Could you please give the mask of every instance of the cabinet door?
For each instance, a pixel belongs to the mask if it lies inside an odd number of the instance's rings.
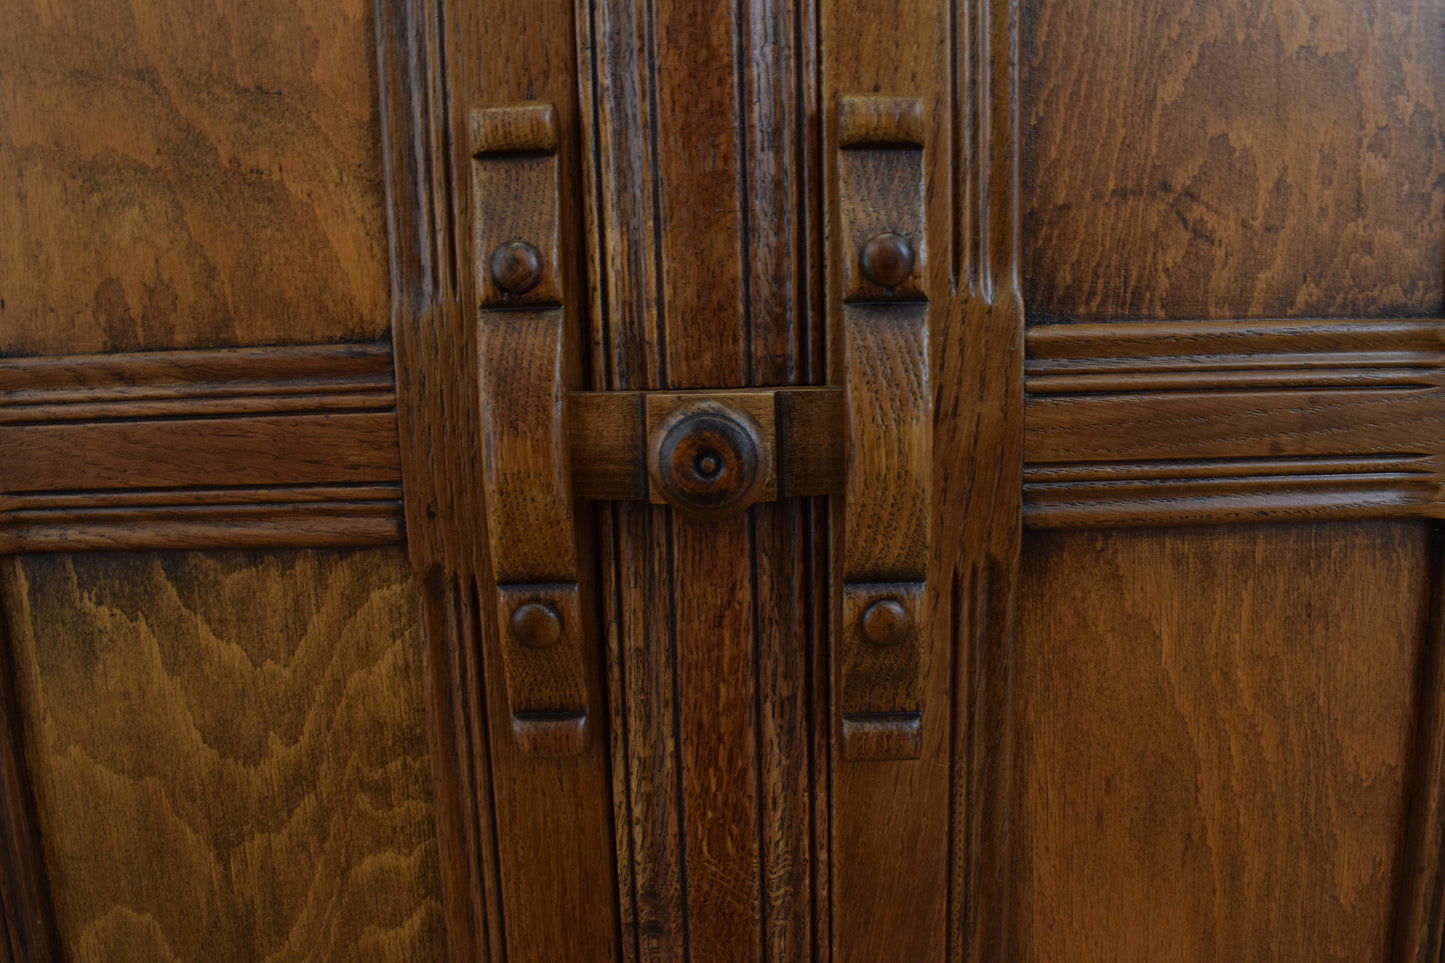
[[[1425,960],[1441,954],[1439,700],[1442,389],[1440,122],[1429,82],[1445,69],[1439,9],[1399,3],[1048,3],[1023,5],[1019,256],[1027,321],[1024,520],[1014,677],[1009,940],[1023,959]]]
[[[363,0],[191,3],[6,0],[0,45],[0,554],[4,790],[1,958],[18,961],[443,960],[452,923],[444,904],[435,804],[445,790],[433,772],[416,582],[404,548],[392,365],[387,198],[373,8]]]
[[[0,702],[2,956],[17,960],[812,961],[1438,960],[1445,916],[1440,518],[1445,506],[1445,200],[1436,96],[1445,72],[1439,8],[1405,0],[1126,0],[736,0],[539,0],[169,4],[7,0],[0,138],[0,595],[5,659]],[[675,464],[732,505],[691,511],[659,464],[684,413],[747,415]]]

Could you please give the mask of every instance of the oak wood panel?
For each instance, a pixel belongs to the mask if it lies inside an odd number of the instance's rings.
[[[1430,605],[1430,527],[1422,522],[1034,534],[1025,540],[1021,654],[1017,680],[1019,723],[1014,934],[1022,960],[1386,960],[1389,952],[1422,682],[1418,676]]]
[[[1113,320],[1326,316],[1387,317],[1440,311],[1445,253],[1445,165],[1437,146],[1445,62],[1436,10],[1413,0],[1367,0],[1345,4],[1324,0],[1222,0],[1211,2],[1052,0],[1025,5],[1024,120],[1025,298],[1032,320]]]
[[[368,0],[326,0],[305,4],[242,0],[179,6],[147,0],[72,0],[60,5],[20,0],[6,5],[6,28],[0,40],[0,156],[6,157],[0,216],[0,354],[48,354],[375,339],[386,331],[388,294],[374,23]]]
[[[178,554],[42,555],[6,561],[3,587],[37,802],[60,931],[67,958],[78,962],[108,960],[441,960],[445,950],[419,669],[413,581],[396,549],[341,554],[313,552]]]

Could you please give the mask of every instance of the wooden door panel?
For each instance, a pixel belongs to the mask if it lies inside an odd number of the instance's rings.
[[[1437,99],[1445,74],[1437,8],[1401,0],[1275,2],[1271,0],[1134,0],[1104,4],[1081,0],[1029,0],[1023,6],[1022,171],[1025,301],[1031,320],[1173,320],[1262,317],[1380,317],[1436,314],[1441,306],[1441,265],[1445,255],[1445,188],[1442,184]]]
[[[1036,0],[1023,5],[1022,255],[1027,316],[1025,518],[1032,528],[1095,529],[1025,536],[1014,700],[1016,737],[1010,942],[1023,960],[1416,960],[1439,954],[1436,823],[1438,657],[1430,619],[1440,590],[1431,523],[1351,519],[1440,518],[1445,393],[1438,314],[1445,296],[1435,88],[1445,69],[1437,12],[1405,2],[1275,4],[1236,0],[1184,5]],[[1311,520],[1311,524],[1239,525],[1272,519]]]
[[[1415,765],[1431,591],[1431,526],[1420,521],[1321,525],[1040,533],[1026,535],[1021,600],[1016,832],[1027,855],[1015,868],[1015,936],[1022,960],[1385,960],[1390,956],[1409,809],[1419,777]]]
[[[1441,728],[1438,533],[1445,493],[1445,229],[1434,93],[1445,70],[1437,13],[1411,1],[911,0],[888,7],[860,0],[501,2],[323,0],[199,6],[17,2],[0,83],[0,214],[16,226],[0,245],[0,552],[244,549],[248,551],[21,557],[3,570],[16,703],[1,741],[0,884],[12,954],[45,955],[45,906],[54,896],[62,954],[544,961],[1227,958],[1415,959],[1440,945]],[[785,438],[776,468],[813,486],[720,518],[644,503],[647,391],[771,388]],[[849,688],[890,659],[860,658],[838,589],[857,544],[844,504],[872,482],[887,525],[930,532],[907,584],[919,601],[896,712],[921,726],[916,757],[852,759],[840,715]],[[528,590],[495,547],[572,545],[514,525],[539,498],[551,528],[577,521],[565,707],[496,599]],[[908,445],[894,445],[885,417],[858,441],[846,325],[902,297],[919,350],[877,376],[917,378]],[[498,379],[524,298],[547,302],[552,394],[520,424],[527,379]],[[860,218],[912,234],[922,265],[905,288],[853,287]],[[843,464],[847,439],[920,454],[909,497]],[[547,284],[509,301],[491,259],[499,238],[532,243]],[[498,425],[511,426],[507,453],[545,465],[551,495],[496,487]],[[550,756],[521,734],[565,716],[591,735]],[[917,181],[875,175],[890,149]],[[822,402],[794,420],[797,385]],[[853,450],[853,468],[892,458]]]
[[[0,56],[7,65],[0,107],[0,150],[7,159],[0,208],[0,351],[8,355],[367,340],[383,337],[390,322],[375,23],[368,1],[172,3],[69,0],[61,5],[17,0],[7,3]]]
[[[7,560],[3,595],[29,763],[59,934],[68,960],[367,960],[403,962],[441,959],[445,947],[413,578],[400,551],[386,548],[346,552],[312,551],[35,555]]]

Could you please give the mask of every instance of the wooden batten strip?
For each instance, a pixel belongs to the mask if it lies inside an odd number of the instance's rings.
[[[568,396],[566,417],[573,492],[577,498],[603,500],[645,500],[648,496],[645,455],[647,441],[643,413],[645,392],[619,391],[615,392],[573,392]],[[842,494],[845,457],[844,412],[841,387],[790,387],[786,388],[695,391],[696,399],[728,404],[741,395],[771,394],[775,400],[777,498]]]
[[[1312,391],[1145,392],[1125,395],[1032,396],[1026,404],[1026,450],[1029,463],[1375,455],[1396,454],[1435,456],[1440,452],[1420,449],[1419,439],[1430,437],[1429,424],[1441,426],[1435,437],[1445,436],[1445,392],[1429,389],[1395,388],[1391,389]]]
[[[1255,477],[1180,480],[1162,479],[1149,483],[1026,484],[1024,490],[1024,521],[1029,528],[1164,526],[1202,524],[1230,524],[1261,521],[1391,518],[1408,517],[1445,518],[1445,501],[1439,484],[1417,475],[1383,473],[1378,475],[1338,475]]]
[[[1175,360],[1198,356],[1249,356],[1289,353],[1360,355],[1405,353],[1437,358],[1445,353],[1445,320],[1429,318],[1408,319],[1308,319],[1123,322],[1033,325],[1028,328],[1025,339],[1029,365],[1060,359],[1085,359],[1094,362],[1105,359],[1160,357]]]
[[[58,358],[0,360],[0,552],[145,548],[350,545],[395,542],[402,538],[399,452],[389,347],[385,343],[167,352]]]
[[[87,399],[107,390],[132,395],[170,396],[160,392],[194,389],[222,391],[239,385],[260,394],[268,390],[290,392],[297,383],[342,386],[353,384],[390,388],[392,381],[391,349],[387,343],[342,344],[144,352],[136,353],[0,359],[0,405],[27,403],[35,393],[85,391]]]

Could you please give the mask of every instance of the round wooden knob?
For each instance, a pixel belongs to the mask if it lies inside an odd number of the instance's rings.
[[[886,598],[874,602],[864,611],[860,619],[860,627],[863,635],[869,642],[879,645],[892,645],[904,640],[910,621],[910,616],[905,607],[896,599]]]
[[[895,288],[907,281],[912,274],[916,263],[915,253],[911,242],[904,236],[889,231],[875,235],[865,242],[859,254],[860,267],[865,278],[874,284],[890,289]]]
[[[521,644],[530,648],[541,649],[554,645],[560,640],[562,633],[562,626],[560,617],[554,608],[546,603],[532,602],[523,604],[513,611],[510,621],[511,628],[514,639]]]
[[[704,400],[679,410],[662,422],[652,436],[649,452],[649,469],[654,486],[666,502],[682,510],[698,514],[716,514],[750,505],[767,476],[766,453],[757,424],[746,414],[724,405]]]
[[[516,295],[524,294],[540,283],[542,276],[542,260],[540,252],[530,243],[519,239],[501,244],[492,254],[489,265],[492,278],[504,291]]]

